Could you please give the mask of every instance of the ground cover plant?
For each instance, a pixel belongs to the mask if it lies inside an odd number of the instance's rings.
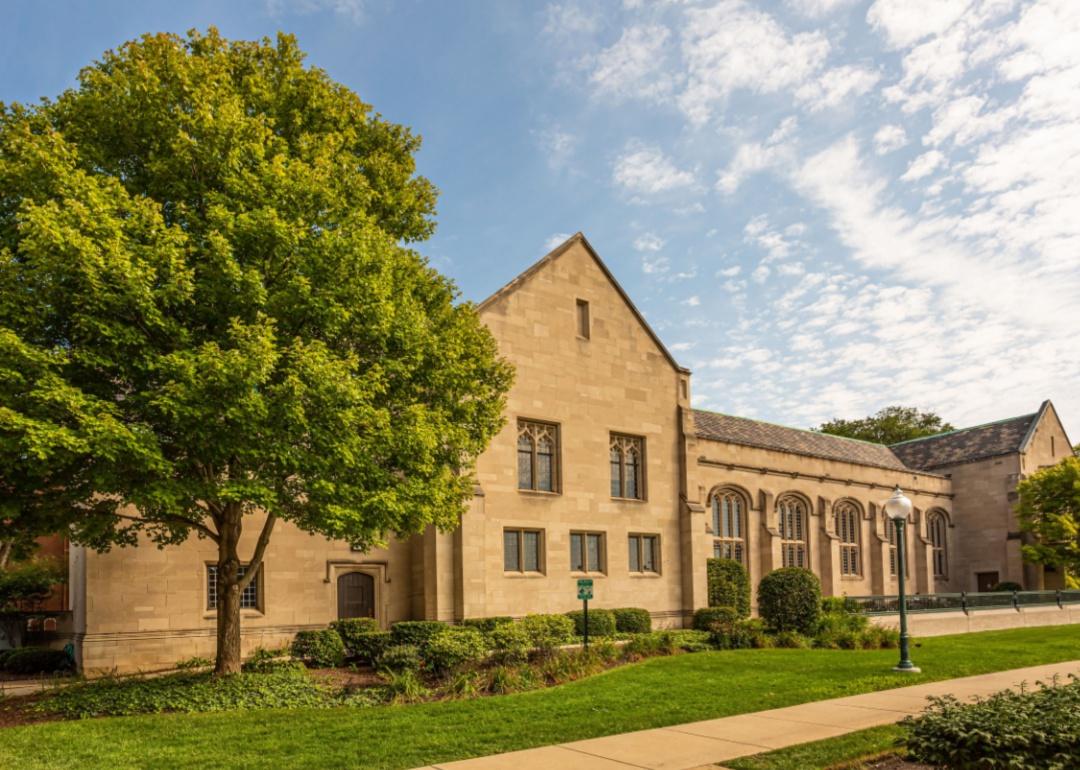
[[[160,766],[202,768],[209,766],[280,767],[283,756],[294,769],[342,766],[390,770],[761,710],[906,685],[1076,658],[1080,627],[1060,626],[923,639],[918,653],[922,674],[893,673],[894,650],[755,649],[657,657],[558,686],[490,698],[476,698],[368,708],[260,709],[225,714],[161,715],[51,723],[4,729],[0,743],[0,765],[31,769],[105,766],[112,768]],[[498,666],[489,670],[506,693],[523,684],[524,667]],[[671,637],[679,641],[699,632],[673,632]],[[656,698],[661,693],[678,693],[678,697]]]

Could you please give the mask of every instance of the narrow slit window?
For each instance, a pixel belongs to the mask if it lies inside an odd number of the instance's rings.
[[[581,299],[576,299],[577,319],[577,332],[578,336],[584,339],[590,339],[591,335],[590,312],[588,301]]]

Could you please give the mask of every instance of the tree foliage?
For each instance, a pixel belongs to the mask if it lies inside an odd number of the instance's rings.
[[[890,406],[880,410],[874,415],[859,419],[849,420],[838,418],[823,423],[814,431],[888,445],[956,429],[933,412],[924,412],[914,407]]]
[[[1036,471],[1018,484],[1019,501],[1017,509],[1021,530],[1034,535],[1033,542],[1021,546],[1023,555],[1028,562],[1056,567],[1065,571],[1067,577],[1074,579],[1080,575],[1080,457],[1065,457],[1055,465]]]
[[[457,289],[406,245],[431,235],[436,190],[414,171],[420,137],[379,117],[351,91],[304,63],[294,38],[231,43],[212,29],[205,34],[143,36],[82,70],[77,87],[36,106],[0,105],[0,515],[8,532],[67,530],[74,541],[100,549],[147,540],[162,546],[180,543],[194,532],[219,546],[219,671],[226,639],[230,671],[239,667],[238,592],[253,577],[277,519],[365,548],[436,525],[454,527],[473,491],[473,462],[502,424],[502,407],[512,374],[471,306],[458,302]],[[263,525],[253,553],[240,555],[237,544],[246,521]],[[253,566],[240,578],[242,560]]]

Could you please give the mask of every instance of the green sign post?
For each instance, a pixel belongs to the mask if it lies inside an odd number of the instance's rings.
[[[588,611],[588,601],[593,598],[593,580],[589,578],[582,578],[577,580],[578,599],[583,601],[583,633],[584,649],[588,650],[589,634]]]

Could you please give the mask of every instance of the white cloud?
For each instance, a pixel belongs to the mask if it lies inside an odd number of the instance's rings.
[[[747,177],[762,170],[773,167],[794,157],[794,146],[787,141],[795,132],[797,124],[795,117],[787,117],[764,143],[747,143],[739,146],[733,158],[727,167],[718,174],[717,189],[726,194],[733,194]]]
[[[613,180],[619,186],[632,193],[651,195],[688,187],[694,184],[694,176],[692,172],[680,169],[657,147],[643,145],[639,142],[631,141],[627,146],[623,154],[616,159],[613,172]]]
[[[663,25],[645,25],[626,28],[617,42],[596,56],[589,79],[597,92],[617,98],[635,97],[648,99],[664,97],[672,91],[674,80],[664,71],[665,51],[671,32]]]
[[[572,3],[553,3],[547,7],[544,32],[550,35],[561,36],[587,34],[595,32],[598,27],[598,21],[595,16],[585,12],[580,6]]]
[[[858,96],[869,92],[879,81],[881,77],[880,72],[860,66],[844,65],[827,70],[817,79],[806,82],[795,91],[796,99],[806,104],[809,110],[813,112],[836,107],[849,97]]]
[[[571,233],[557,232],[547,238],[544,244],[544,251],[549,252],[559,246],[571,237]]]
[[[700,305],[700,298],[695,295],[683,300],[682,304],[692,307],[696,307]]]
[[[849,8],[856,4],[860,0],[785,0],[785,4],[797,12],[812,18],[821,18],[839,10]]]
[[[903,147],[907,144],[908,140],[904,128],[898,125],[885,125],[878,129],[874,136],[874,143],[877,154],[882,155],[887,154]]]
[[[655,234],[651,232],[647,232],[636,238],[633,245],[636,250],[640,252],[656,252],[663,248],[665,241]]]
[[[867,22],[884,36],[889,44],[895,48],[907,47],[929,36],[943,32],[961,17],[970,5],[970,0],[876,0],[867,13]]]
[[[915,181],[923,178],[931,174],[945,163],[945,156],[939,151],[933,150],[922,154],[913,160],[906,171],[900,178],[902,181]]]
[[[718,271],[717,272],[718,276],[730,278],[739,275],[742,269],[738,264]]]
[[[667,273],[670,269],[670,261],[664,257],[659,257],[651,260],[647,258],[642,258],[642,269],[644,273],[650,275]]]
[[[552,169],[559,170],[565,168],[571,159],[578,143],[576,136],[557,127],[553,127],[534,132],[541,150],[546,154],[548,164]]]
[[[366,0],[266,0],[266,7],[269,15],[276,18],[287,15],[306,15],[324,11],[330,11],[341,17],[346,19],[355,24],[359,24],[364,21]]]

